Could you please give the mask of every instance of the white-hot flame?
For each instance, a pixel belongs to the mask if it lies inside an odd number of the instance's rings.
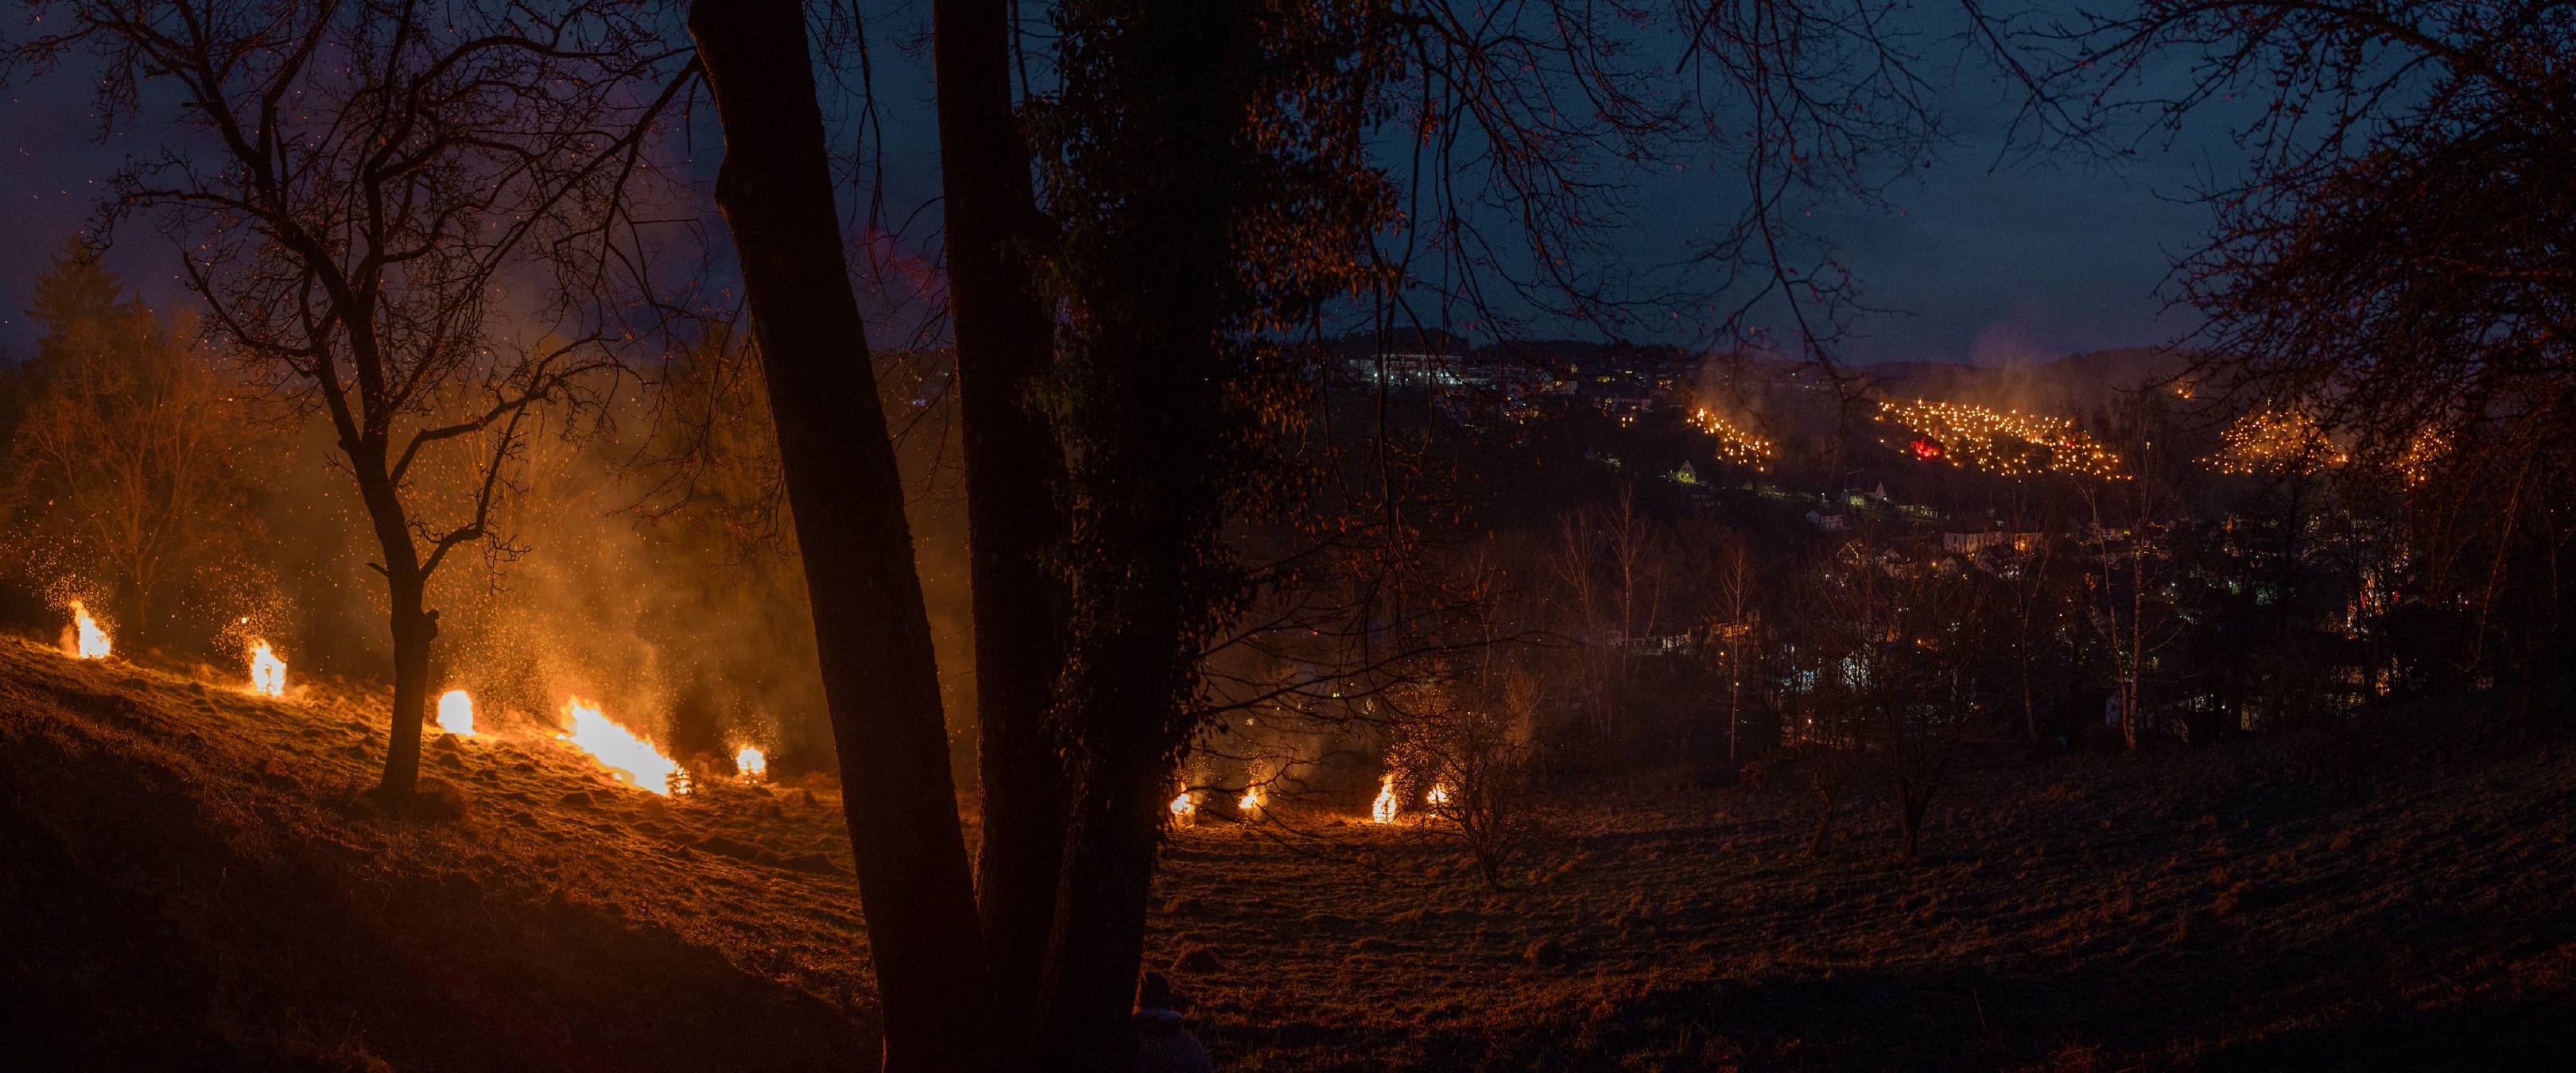
[[[1427,804],[1435,807],[1447,804],[1450,799],[1450,791],[1445,785],[1436,783],[1427,794]]]
[[[1401,806],[1394,787],[1396,776],[1389,772],[1382,780],[1381,790],[1372,806],[1372,818],[1374,822],[1382,824],[1393,823]]]
[[[667,797],[673,793],[674,783],[683,779],[680,767],[657,748],[649,739],[640,737],[608,717],[593,703],[577,697],[569,697],[561,709],[570,729],[557,737],[588,753],[621,782]]]
[[[1260,786],[1248,786],[1246,792],[1238,799],[1238,808],[1241,813],[1250,814],[1260,811],[1266,805]]]
[[[286,664],[264,639],[253,638],[249,644],[246,656],[249,665],[250,687],[253,693],[270,697],[284,697],[286,685]]]
[[[474,736],[474,708],[470,695],[464,689],[449,690],[439,698],[436,723],[442,732],[461,737]]]
[[[103,659],[111,653],[111,637],[88,611],[82,601],[72,600],[68,607],[74,618],[73,628],[64,632],[63,645],[65,653],[81,659]]]
[[[735,758],[738,776],[748,781],[760,781],[766,778],[766,757],[762,750],[752,745],[745,745],[738,752]]]
[[[1169,808],[1177,823],[1191,823],[1195,818],[1196,806],[1189,791],[1185,789],[1171,801]]]

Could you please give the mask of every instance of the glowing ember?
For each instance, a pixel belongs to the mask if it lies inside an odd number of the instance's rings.
[[[1447,804],[1450,799],[1450,790],[1443,784],[1434,784],[1427,796],[1427,804],[1435,807]]]
[[[677,786],[685,786],[685,776],[676,763],[662,753],[650,740],[637,735],[603,714],[596,705],[577,697],[569,697],[561,710],[571,726],[569,731],[558,738],[588,753],[622,783],[669,797]]]
[[[286,685],[286,664],[264,639],[254,638],[250,641],[246,656],[249,664],[250,688],[256,694],[271,697],[283,697]]]
[[[62,646],[65,653],[81,659],[103,659],[111,653],[111,637],[90,614],[81,600],[70,601],[69,608],[74,618],[74,626],[64,632]]]
[[[437,724],[441,731],[461,737],[469,737],[475,735],[473,702],[466,690],[449,690],[438,699]]]
[[[760,781],[766,778],[766,756],[757,746],[745,745],[738,752],[735,758],[738,776],[748,781]]]
[[[1169,807],[1175,822],[1184,824],[1193,822],[1196,811],[1196,806],[1189,791],[1185,789],[1171,801]]]
[[[1399,808],[1399,800],[1395,792],[1394,785],[1396,777],[1392,772],[1383,777],[1381,789],[1372,806],[1372,818],[1374,822],[1384,824],[1393,823]]]

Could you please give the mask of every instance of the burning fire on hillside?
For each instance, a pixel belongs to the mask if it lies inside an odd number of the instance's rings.
[[[265,639],[253,638],[248,645],[246,656],[249,665],[250,689],[255,694],[279,699],[285,695],[287,666]]]
[[[1689,424],[1716,440],[1715,452],[1718,462],[1751,467],[1758,472],[1767,472],[1769,462],[1777,457],[1777,449],[1771,441],[1750,432],[1730,421],[1721,413],[1704,406],[1694,409],[1687,419]]]
[[[735,759],[737,775],[744,780],[753,782],[764,781],[767,777],[767,766],[765,753],[754,745],[744,745],[737,753]]]
[[[1175,824],[1189,824],[1194,822],[1197,808],[1190,792],[1185,788],[1168,805]]]
[[[1390,772],[1383,777],[1380,791],[1373,803],[1371,815],[1374,822],[1381,824],[1393,823],[1401,806],[1395,791],[1395,774]]]
[[[475,735],[473,702],[467,690],[455,689],[442,694],[438,702],[436,721],[441,732],[461,737],[470,737]]]
[[[590,755],[619,782],[668,797],[687,788],[687,774],[649,739],[641,737],[604,714],[596,704],[578,697],[568,697],[561,710],[569,729],[557,737]]]
[[[80,659],[104,659],[110,654],[112,644],[110,635],[90,613],[82,600],[72,600],[68,606],[74,621],[63,633],[61,643],[64,654]]]
[[[2013,479],[2052,473],[2109,481],[2127,480],[2119,457],[2070,419],[1960,403],[1917,399],[1911,402],[1882,401],[1875,422],[1898,424],[1918,434],[1903,446],[1917,460],[1949,464]]]

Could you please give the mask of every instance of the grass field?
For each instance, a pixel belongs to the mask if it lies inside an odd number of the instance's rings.
[[[2352,801],[2327,741],[2300,736],[2130,756],[1999,760],[1962,783],[1933,817],[1921,863],[1898,859],[1892,804],[1861,791],[1819,855],[1804,852],[1815,806],[1790,778],[1766,790],[1555,790],[1506,890],[1489,891],[1435,825],[1376,826],[1319,808],[1284,812],[1282,829],[1214,823],[1173,832],[1147,959],[1172,970],[1221,1069],[1718,1069],[2561,1068],[2576,1044],[2576,756],[2566,737],[2506,737],[2457,704],[2376,716],[2362,735],[2375,759],[2366,797]],[[254,698],[214,674],[66,660],[44,646],[0,640],[0,1069],[498,1070],[865,1069],[875,1049],[865,941],[831,787],[717,785],[671,800],[615,784],[531,720],[470,740],[434,739],[427,769],[451,805],[440,818],[386,816],[365,802],[379,739],[366,690],[319,682],[279,701]]]

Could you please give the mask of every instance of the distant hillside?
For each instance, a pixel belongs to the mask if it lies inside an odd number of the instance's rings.
[[[2125,394],[2153,385],[2182,371],[2189,359],[2185,353],[2161,348],[2129,347],[2075,354],[2028,368],[2005,368],[1946,362],[1891,362],[1852,367],[1856,375],[1866,377],[1887,395],[1974,402],[2055,413],[2086,413],[2108,406]]]

